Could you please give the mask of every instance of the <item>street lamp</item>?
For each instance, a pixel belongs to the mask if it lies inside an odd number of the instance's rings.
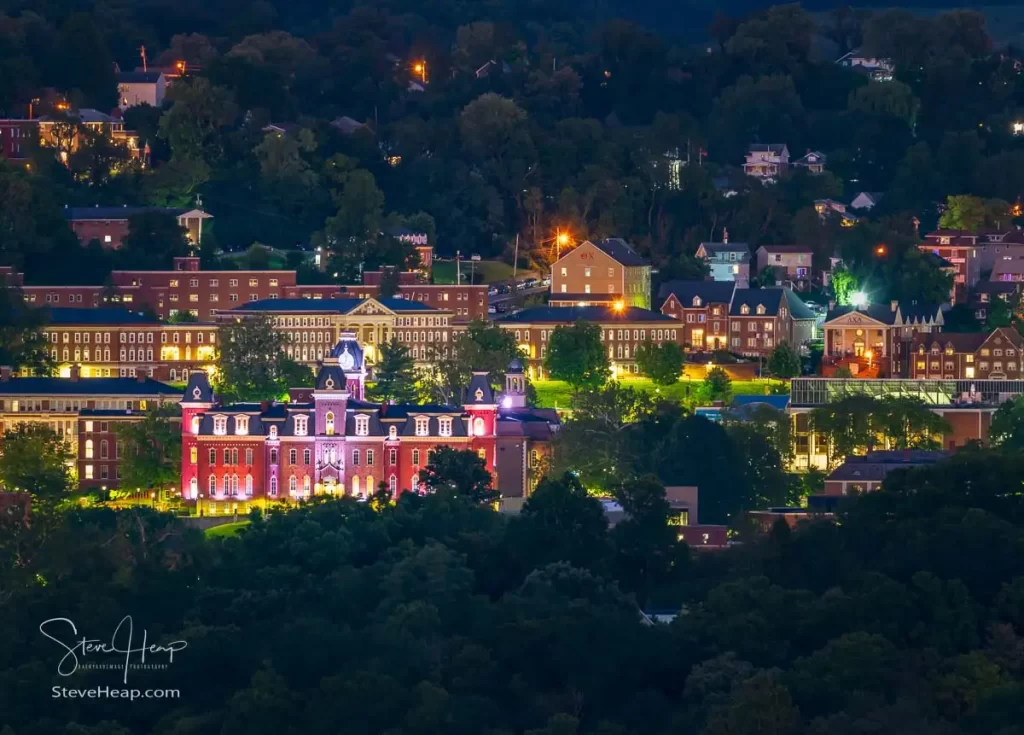
[[[151,500],[151,504],[155,509],[156,493],[156,492],[151,492],[150,495]]]
[[[875,249],[875,254],[880,257],[887,255],[887,246],[884,244],[878,244]]]
[[[620,313],[624,310],[625,306],[625,302],[621,299],[615,301],[612,306],[614,311]]]
[[[413,69],[416,74],[420,77],[422,83],[426,84],[427,65],[425,61],[419,61],[414,64]]]
[[[856,291],[850,295],[850,304],[855,307],[859,308],[867,304],[868,300],[866,292],[860,291]]]

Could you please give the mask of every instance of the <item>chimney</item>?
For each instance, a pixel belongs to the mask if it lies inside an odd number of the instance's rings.
[[[898,300],[892,300],[890,304],[891,308],[891,310],[894,314],[897,310],[899,305]]]
[[[11,377],[11,366],[4,365],[0,367],[0,382],[8,382]]]
[[[80,367],[77,365],[71,365],[69,373],[69,377],[72,381],[77,382],[80,378]]]
[[[727,228],[723,228],[723,244],[728,244],[728,237],[729,237]]]

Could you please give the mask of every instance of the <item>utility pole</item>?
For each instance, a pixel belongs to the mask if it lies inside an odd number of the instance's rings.
[[[457,277],[457,285],[461,285],[461,279],[460,256],[460,251],[457,251],[456,255]]]
[[[146,54],[146,49],[143,44],[139,49],[141,57],[143,69],[144,72],[148,71],[148,66]]]
[[[520,235],[517,232],[514,250],[513,273],[513,282],[515,282],[517,271],[518,259],[518,255]]]

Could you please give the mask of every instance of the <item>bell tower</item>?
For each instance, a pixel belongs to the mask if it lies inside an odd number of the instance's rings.
[[[501,401],[501,407],[505,409],[520,409],[526,407],[526,378],[521,360],[514,357],[505,373],[505,387]]]
[[[187,500],[194,501],[198,499],[199,491],[199,462],[198,441],[203,414],[215,405],[215,398],[206,373],[202,371],[196,371],[191,374],[180,404],[182,412],[182,449],[181,496]]]

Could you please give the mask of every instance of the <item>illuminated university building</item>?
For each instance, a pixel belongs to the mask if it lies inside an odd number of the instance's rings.
[[[204,372],[193,373],[182,399],[182,491],[186,502],[197,503],[208,513],[244,512],[250,502],[297,501],[319,493],[367,497],[382,483],[393,493],[420,487],[420,476],[433,449],[443,445],[477,452],[496,479],[495,486],[508,506],[516,506],[533,489],[548,464],[551,437],[559,426],[555,411],[526,408],[526,381],[521,363],[513,361],[506,376],[504,393],[495,396],[485,372],[474,372],[459,406],[370,403],[363,399],[366,370],[363,348],[352,333],[344,333],[321,367],[305,402],[218,405]]]

